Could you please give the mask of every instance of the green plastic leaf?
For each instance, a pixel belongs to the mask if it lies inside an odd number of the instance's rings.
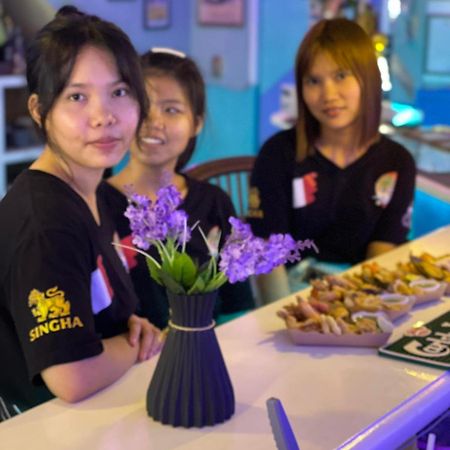
[[[215,290],[222,286],[227,280],[226,276],[221,272],[219,272],[219,273],[209,281],[205,287],[204,293],[205,292],[210,292]]]
[[[161,268],[157,266],[153,260],[149,258],[145,258],[146,260],[147,266],[149,270],[150,274],[150,275],[158,284],[162,285],[161,276]]]
[[[188,289],[193,285],[195,281],[197,276],[198,270],[196,265],[190,256],[185,253],[176,252],[172,266],[175,281],[176,280],[183,286]]]
[[[205,282],[207,282],[215,275],[216,271],[216,262],[215,258],[211,257],[205,267],[204,271],[202,269],[203,274],[202,275]]]
[[[169,290],[175,294],[184,294],[187,292],[186,291],[181,284],[174,279],[173,279],[171,275],[163,271],[161,271],[160,275],[162,284]]]
[[[196,279],[192,286],[188,289],[187,294],[196,294],[205,292],[205,288],[206,284],[202,276],[200,274]]]

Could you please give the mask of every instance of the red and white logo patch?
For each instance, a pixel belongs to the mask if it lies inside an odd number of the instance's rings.
[[[97,268],[91,275],[91,298],[92,310],[94,314],[96,314],[106,308],[111,304],[114,293],[112,288],[103,263],[103,259],[100,254],[97,258]]]
[[[293,198],[293,208],[301,208],[310,204],[315,201],[315,194],[317,190],[317,172],[310,172],[302,177],[294,178],[292,182]]]
[[[134,245],[132,241],[132,235],[129,235],[122,239],[121,239],[120,243],[127,247],[117,247],[122,252],[121,259],[126,263],[124,264],[128,271],[135,267],[137,264],[137,252],[134,248]]]

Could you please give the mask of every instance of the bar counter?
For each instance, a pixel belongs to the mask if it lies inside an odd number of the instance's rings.
[[[218,327],[216,331],[235,391],[236,411],[233,417],[223,424],[199,429],[183,429],[162,425],[147,416],[145,406],[145,394],[158,357],[135,366],[115,384],[86,400],[72,405],[56,399],[35,408],[0,425],[0,447],[8,450],[95,449],[109,450],[130,449],[134,450],[199,449],[230,450],[247,448],[260,450],[276,448],[267,414],[266,399],[275,397],[281,400],[302,450],[355,449],[396,449],[432,420],[450,407],[450,373],[424,365],[379,356],[373,348],[295,346],[290,340],[282,320],[275,313],[293,299],[285,298]],[[450,252],[450,225],[424,237],[400,247],[376,259],[382,266],[391,267],[398,261],[406,261],[411,251],[418,253],[425,251],[438,255]],[[418,306],[406,316],[398,320],[391,341],[400,336],[402,331],[418,320],[429,321],[450,309],[449,297]]]

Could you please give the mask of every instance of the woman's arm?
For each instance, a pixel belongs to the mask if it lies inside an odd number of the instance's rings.
[[[96,356],[73,362],[51,366],[41,372],[41,376],[49,389],[53,394],[63,400],[71,403],[79,401],[108,386],[117,380],[132,366],[138,361],[144,361],[161,350],[162,342],[160,331],[145,319],[132,315],[129,320],[129,333],[102,340],[103,352]]]
[[[126,334],[103,340],[102,342],[104,349],[102,353],[96,356],[73,362],[55,365],[43,370],[41,375],[49,390],[56,396],[65,401],[70,403],[77,402],[106,387],[114,382],[122,376],[137,360],[139,347],[132,347],[129,343]]]
[[[374,241],[368,244],[366,255],[366,259],[368,259],[389,251],[395,248],[397,246],[396,245],[388,242],[378,241]]]
[[[275,268],[269,273],[256,276],[257,299],[264,305],[272,302],[290,294],[287,271],[284,265]]]
[[[389,250],[406,241],[412,225],[412,218],[413,204],[415,189],[416,169],[414,160],[409,152],[398,144],[386,140],[385,144],[395,160],[391,167],[391,172],[397,175],[393,194],[388,204],[384,209],[378,221],[370,241],[366,250],[366,256],[371,257]]]

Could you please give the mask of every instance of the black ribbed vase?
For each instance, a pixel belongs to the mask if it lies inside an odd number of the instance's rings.
[[[232,386],[213,326],[213,311],[217,295],[216,291],[205,294],[191,295],[177,295],[167,292],[171,313],[168,335],[147,392],[147,414],[157,421],[174,426],[191,427],[201,427],[224,422],[233,415],[235,408],[234,394]]]

